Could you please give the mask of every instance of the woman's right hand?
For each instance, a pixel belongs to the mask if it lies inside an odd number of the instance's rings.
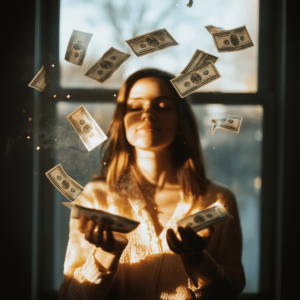
[[[96,221],[92,219],[89,219],[82,215],[78,221],[78,229],[80,232],[85,234],[85,239],[92,244],[94,244],[97,248],[101,248],[105,252],[117,255],[121,255],[123,251],[126,247],[128,243],[128,240],[125,235],[119,233],[113,232],[108,224],[103,221]]]

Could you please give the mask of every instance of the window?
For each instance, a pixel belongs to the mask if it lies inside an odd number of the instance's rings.
[[[269,120],[273,97],[264,91],[264,84],[259,74],[266,63],[259,60],[259,54],[264,53],[259,44],[259,7],[263,6],[256,0],[217,0],[204,2],[195,0],[191,8],[186,7],[188,0],[146,0],[141,1],[127,0],[102,1],[63,0],[52,2],[41,8],[41,16],[50,15],[45,20],[44,43],[40,42],[41,51],[40,58],[44,60],[48,75],[51,80],[47,92],[37,95],[36,110],[43,113],[39,137],[36,142],[46,151],[36,152],[36,158],[39,163],[39,202],[37,210],[41,213],[37,218],[40,225],[39,240],[36,274],[37,281],[35,289],[41,292],[53,291],[56,296],[63,277],[62,273],[69,228],[69,211],[60,203],[66,200],[57,190],[50,185],[44,173],[60,162],[68,174],[83,186],[99,171],[99,147],[88,152],[67,120],[66,116],[83,103],[104,132],[106,131],[115,108],[115,95],[125,78],[137,69],[150,66],[165,69],[178,75],[188,62],[196,49],[203,50],[219,57],[216,66],[223,77],[191,95],[192,105],[198,121],[202,146],[204,150],[209,177],[230,187],[236,196],[240,213],[243,236],[243,263],[245,268],[247,284],[244,293],[258,295],[265,285],[260,275],[263,269],[262,254],[265,258],[267,240],[262,239],[261,229],[265,220],[260,217],[266,211],[262,202],[262,195],[265,175],[261,173],[262,165],[266,159],[263,149],[270,149],[265,139],[267,127],[263,126]],[[247,50],[234,53],[217,53],[210,34],[204,27],[210,24],[228,29],[246,25],[255,46]],[[166,28],[180,45],[139,58],[133,54],[124,40],[161,28]],[[84,73],[112,46],[131,55],[130,59],[121,66],[105,84],[101,84],[84,76]],[[64,61],[64,54],[73,29],[93,33],[83,66],[79,67]],[[210,119],[237,114],[244,118],[239,135],[218,129],[212,137]],[[51,137],[51,146],[44,142],[45,136]],[[46,239],[45,234],[52,238]]]
[[[124,80],[133,72],[144,67],[159,67],[176,74],[183,70],[197,48],[204,51],[220,57],[216,65],[221,74],[222,78],[202,88],[200,92],[243,92],[252,93],[257,91],[258,24],[258,0],[234,0],[194,1],[192,9],[187,7],[185,1],[175,0],[152,0],[148,1],[122,0],[111,1],[107,0],[98,1],[94,0],[87,1],[81,0],[61,0],[59,61],[61,70],[60,83],[62,87],[99,88],[119,88]],[[215,47],[211,36],[204,26],[211,24],[229,29],[246,25],[255,46],[247,50],[233,53],[219,54]],[[170,48],[166,51],[161,51],[138,58],[124,40],[165,27],[180,45]],[[104,85],[82,75],[112,46],[132,55]],[[73,29],[75,29],[93,34],[82,69],[65,61],[64,57],[67,45]]]

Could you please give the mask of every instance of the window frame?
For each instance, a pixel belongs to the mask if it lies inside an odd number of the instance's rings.
[[[239,299],[273,299],[276,294],[276,284],[280,279],[279,269],[274,262],[280,248],[277,243],[276,234],[278,224],[276,221],[280,199],[278,195],[278,188],[274,188],[278,180],[278,154],[276,148],[281,140],[276,135],[278,128],[276,119],[280,114],[280,104],[284,87],[282,81],[281,74],[284,69],[284,46],[280,47],[284,41],[284,31],[285,27],[284,10],[285,1],[261,0],[259,4],[258,80],[258,88],[257,93],[193,93],[190,98],[193,104],[257,105],[262,105],[264,111],[263,120],[262,165],[262,181],[261,198],[260,267],[259,294],[242,294]],[[55,121],[55,106],[58,101],[83,102],[115,102],[113,95],[117,93],[117,89],[83,89],[63,88],[59,87],[59,24],[60,0],[49,1],[43,0],[36,0],[35,62],[34,70],[36,74],[43,64],[51,80],[45,93],[34,91],[34,148],[38,147],[38,130],[49,126],[46,118],[40,117],[42,112],[47,112],[47,119]],[[51,283],[53,275],[53,258],[52,249],[53,225],[54,220],[53,207],[53,187],[48,182],[44,174],[54,166],[54,159],[50,150],[34,151],[34,167],[33,208],[32,295],[32,299],[39,299],[45,297],[52,299],[58,299],[57,293],[51,290]],[[70,99],[65,98],[68,94],[72,95]],[[55,68],[51,68],[51,63],[55,63]],[[262,217],[268,214],[268,219]],[[56,98],[51,97],[55,94]]]

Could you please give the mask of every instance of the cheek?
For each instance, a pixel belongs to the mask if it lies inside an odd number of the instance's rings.
[[[173,114],[164,117],[164,122],[168,132],[171,134],[175,134],[176,135],[178,131],[178,126],[179,128],[178,122],[179,122],[177,114]]]
[[[130,138],[135,132],[135,125],[139,118],[138,114],[126,114],[124,118],[124,124],[126,136],[129,141]]]

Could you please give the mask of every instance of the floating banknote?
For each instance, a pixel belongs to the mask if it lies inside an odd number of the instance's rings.
[[[84,144],[89,151],[93,149],[101,143],[107,139],[107,137],[95,121],[91,116],[83,105],[82,105],[74,111],[67,117],[69,121],[75,130],[78,134]]]
[[[96,221],[98,220],[102,220],[110,225],[112,231],[123,233],[128,233],[135,229],[140,223],[140,222],[124,217],[112,214],[101,210],[89,208],[73,203],[65,202],[61,203],[71,209],[71,217],[77,219],[83,216],[87,217],[88,219],[92,219]]]
[[[196,50],[191,59],[187,65],[181,73],[181,74],[185,74],[190,71],[204,64],[205,62],[210,61],[215,64],[215,63],[218,59],[219,58],[211,54],[209,54],[201,50],[197,49]]]
[[[32,80],[28,85],[28,86],[36,89],[42,92],[46,89],[48,85],[48,81],[46,72],[44,66],[42,66],[42,67],[35,77]]]
[[[231,131],[237,133],[239,133],[242,121],[242,118],[240,117],[222,117],[224,118],[216,119],[212,119],[211,122],[213,124],[212,126],[212,130],[211,134],[213,135],[216,129],[222,129]]]
[[[204,210],[196,213],[178,221],[177,222],[177,226],[179,226],[183,227],[190,226],[195,232],[200,231],[212,225],[213,225],[224,222],[228,220],[233,218],[219,202],[216,202],[216,203],[207,209]]]
[[[102,83],[106,81],[119,67],[124,61],[128,59],[131,55],[120,51],[112,47],[107,51],[105,52],[103,56],[99,59],[93,67],[89,69],[85,75],[89,77]]]
[[[248,48],[254,46],[246,26],[244,26],[237,28],[229,30],[221,30],[217,27],[210,25],[204,27],[209,31],[212,36],[213,40],[218,52],[231,52],[243,50]]]
[[[221,77],[221,76],[214,64],[210,61],[207,62],[200,66],[194,69],[171,80],[170,80],[176,90],[182,99],[187,96],[196,90],[209,83]]]
[[[125,41],[129,44],[129,45],[134,53],[139,57],[157,51],[162,50],[169,47],[179,45],[166,29],[161,29],[145,34],[141,35],[131,39]]]
[[[77,65],[82,66],[84,59],[86,55],[87,48],[91,39],[93,34],[82,32],[81,31],[73,30],[72,34],[69,41],[65,56],[65,60],[69,62]]]
[[[68,176],[62,167],[61,164],[59,164],[47,172],[45,173],[48,178],[51,182],[68,200],[73,201],[74,201],[83,190],[84,188],[70,177]]]

